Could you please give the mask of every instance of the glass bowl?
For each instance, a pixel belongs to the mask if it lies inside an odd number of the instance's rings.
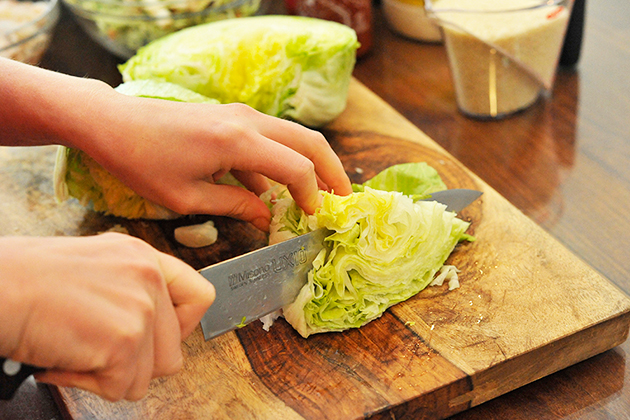
[[[141,47],[154,40],[176,31],[195,25],[231,18],[256,15],[264,13],[267,0],[101,0],[63,0],[84,30],[97,42],[114,54],[123,59],[129,59]]]
[[[58,0],[27,1],[9,0],[0,0],[0,56],[35,65],[39,63],[50,42],[53,30],[59,19],[60,13],[60,4]]]

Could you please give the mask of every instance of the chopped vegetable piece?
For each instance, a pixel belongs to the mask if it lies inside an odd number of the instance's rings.
[[[344,197],[323,192],[323,203],[313,216],[306,215],[295,203],[286,191],[281,194],[272,208],[273,218],[271,226],[270,244],[322,227],[329,229],[332,233],[326,239],[328,246],[316,257],[307,283],[301,290],[296,300],[283,308],[283,317],[304,337],[317,333],[358,328],[381,316],[386,309],[415,295],[429,285],[459,242],[471,238],[465,232],[470,224],[457,218],[455,213],[446,211],[446,206],[434,201],[416,201],[410,196],[419,192],[417,185],[425,182],[427,173],[433,175],[424,164],[419,164],[416,170],[406,165],[391,169],[373,183],[384,187],[400,187],[401,191],[376,190],[363,183],[359,191]],[[455,287],[457,271],[446,268],[438,281],[450,279]],[[432,192],[436,184],[433,179],[428,188],[422,188],[422,194]],[[408,173],[416,173],[419,178],[416,183],[410,181]],[[387,177],[391,182],[378,182]],[[400,178],[394,176],[399,169]]]

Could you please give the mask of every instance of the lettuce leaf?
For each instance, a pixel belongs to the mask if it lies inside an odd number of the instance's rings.
[[[115,90],[126,95],[131,96],[153,98],[182,102],[203,103],[210,103],[219,104],[218,100],[210,98],[192,91],[183,87],[172,83],[152,80],[137,80],[123,83],[116,87]]]
[[[409,196],[413,196],[416,200],[428,197],[431,193],[444,190],[447,188],[436,170],[424,162],[413,162],[394,165],[384,170],[369,180],[362,184],[353,184],[353,190],[356,192],[364,190],[364,187],[387,191],[397,191]]]
[[[356,59],[357,40],[355,32],[347,26],[326,20],[294,16],[275,16],[271,15],[225,20],[188,28],[155,41],[140,49],[135,56],[119,67],[124,80],[159,80],[177,84],[208,97],[215,98],[222,103],[244,103],[266,114],[295,120],[305,125],[316,127],[324,125],[338,116],[346,106],[349,83]]]
[[[304,337],[318,333],[358,328],[381,316],[386,309],[413,296],[428,286],[458,243],[469,238],[466,233],[469,223],[457,218],[455,213],[446,211],[446,206],[433,201],[415,201],[413,197],[402,192],[375,189],[366,184],[403,189],[413,194],[430,192],[444,183],[435,179],[433,169],[422,163],[391,168],[381,176],[360,186],[360,191],[344,197],[323,192],[323,206],[312,216],[305,215],[286,192],[279,197],[272,209],[273,217],[271,227],[270,244],[322,227],[332,231],[326,240],[328,247],[319,254],[315,261],[307,283],[293,303],[283,308],[283,317]],[[415,173],[423,187],[414,186],[409,173]]]

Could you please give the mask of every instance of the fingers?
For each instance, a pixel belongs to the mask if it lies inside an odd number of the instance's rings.
[[[127,400],[136,401],[144,397],[148,391],[151,378],[127,383],[122,382],[110,375],[106,375],[90,373],[58,371],[54,370],[49,370],[34,375],[38,381],[62,387],[68,387],[79,388],[93,393],[111,401]],[[130,375],[125,375],[123,378],[127,379]]]
[[[216,184],[202,180],[179,190],[176,194],[172,194],[168,201],[163,204],[179,214],[209,214],[232,217],[249,222],[259,229],[264,231],[268,230],[271,215],[269,209],[257,195],[250,191],[241,187],[230,185]]]
[[[308,158],[297,151],[281,143],[272,140],[252,130],[246,130],[240,137],[240,143],[230,145],[231,149],[228,153],[232,160],[230,166],[239,170],[241,174],[248,173],[257,173],[287,186],[296,202],[308,213],[313,213],[319,205],[321,198],[318,192],[318,180],[315,170],[315,164]],[[244,214],[256,210],[255,208],[251,210],[239,209],[235,214]]]
[[[163,273],[170,298],[175,310],[179,324],[182,339],[188,336],[194,329],[215,299],[215,290],[212,284],[191,267],[180,260],[167,254],[158,253],[159,263]]]
[[[270,188],[272,188],[268,178],[256,173],[234,170],[230,171],[234,177],[242,183],[245,187],[259,196]]]
[[[308,129],[297,123],[269,116],[239,104],[231,104],[225,108],[234,112],[237,117],[246,119],[244,126],[232,137],[240,139],[238,143],[230,143],[231,149],[227,153],[234,157],[232,168],[253,173],[259,173],[287,186],[295,200],[306,212],[311,213],[320,205],[321,198],[317,191],[320,186],[341,195],[346,195],[352,192],[350,181],[339,158],[321,133]]]
[[[301,154],[313,163],[317,174],[330,191],[334,190],[338,195],[346,195],[352,192],[350,181],[340,160],[324,136],[320,132],[308,129],[297,123],[260,114],[261,121],[258,127],[262,135],[275,140]]]
[[[75,263],[83,258],[82,251],[90,249],[94,256],[72,270],[62,273],[62,277],[70,277],[77,271],[76,282],[65,282],[75,293],[62,295],[70,300],[65,306],[79,307],[83,317],[77,317],[65,310],[54,312],[64,314],[58,317],[62,329],[70,327],[70,337],[74,340],[71,348],[56,343],[70,342],[66,339],[47,341],[56,330],[43,334],[29,330],[29,336],[36,335],[23,342],[46,350],[50,364],[39,365],[57,367],[37,375],[39,380],[60,386],[81,388],[113,401],[122,399],[137,400],[145,396],[152,378],[176,373],[182,366],[181,340],[191,333],[215,298],[214,287],[191,267],[175,257],[160,252],[144,242],[126,235],[109,233],[65,242],[71,247],[63,255]],[[60,321],[67,314],[74,322]],[[91,275],[87,280],[83,273],[87,268]],[[54,337],[65,337],[60,333]],[[25,347],[23,353],[29,353]]]

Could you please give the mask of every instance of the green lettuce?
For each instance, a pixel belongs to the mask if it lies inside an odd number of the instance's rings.
[[[126,95],[131,96],[153,98],[182,102],[201,103],[210,103],[219,104],[218,100],[210,98],[185,88],[179,85],[167,82],[151,80],[140,80],[136,81],[131,81],[123,83],[116,87],[115,90]]]
[[[178,217],[177,213],[141,197],[106,170],[92,158],[80,150],[59,146],[57,154],[54,175],[55,196],[58,201],[64,201],[72,197],[78,199],[82,205],[89,207],[98,212],[133,219],[141,218],[148,219],[170,219]],[[126,95],[176,101],[202,103],[217,103],[217,101],[174,84],[156,81],[135,81],[119,85],[116,90]]]
[[[444,183],[434,180],[434,170],[424,163],[392,167],[372,181],[356,187],[361,190],[345,197],[323,192],[323,205],[310,217],[299,209],[287,192],[280,193],[272,209],[273,217],[271,227],[270,244],[323,227],[331,231],[326,240],[327,246],[316,258],[307,283],[301,290],[296,300],[283,308],[283,316],[304,338],[315,333],[346,330],[360,327],[381,316],[386,309],[413,296],[435,281],[436,274],[445,267],[444,263],[459,242],[471,238],[466,232],[469,223],[457,218],[455,213],[446,211],[446,206],[434,201],[415,201],[411,194],[433,192],[435,185]],[[400,191],[377,190],[366,184],[378,185],[386,189],[395,187],[412,193],[408,195]],[[408,176],[414,172],[418,177],[416,184],[426,186],[417,188]]]
[[[335,119],[346,107],[349,84],[356,59],[356,50],[359,46],[355,32],[347,26],[334,22],[306,17],[269,15],[225,20],[188,28],[157,40],[138,50],[137,54],[119,67],[124,81],[148,79],[171,82],[206,96],[218,99],[222,103],[244,103],[266,114],[291,119],[311,127],[319,127]]]
[[[412,197],[417,200],[428,197],[431,193],[444,190],[447,188],[436,170],[424,162],[411,162],[392,166],[384,170],[369,180],[362,184],[353,184],[353,190],[356,192],[363,191],[365,187],[387,191],[396,191]]]

